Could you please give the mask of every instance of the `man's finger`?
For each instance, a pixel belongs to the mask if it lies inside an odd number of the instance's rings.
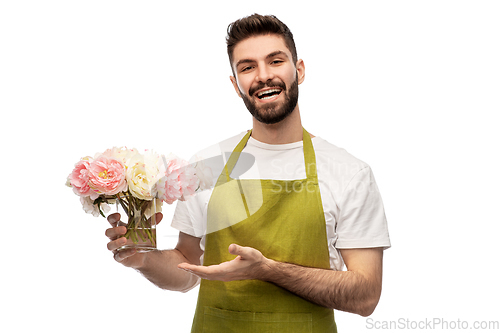
[[[191,271],[193,269],[191,269],[192,267],[196,268],[196,265],[192,265],[187,263],[180,263],[179,265],[178,263],[178,268],[185,270],[187,270]]]
[[[178,265],[178,268],[193,274],[200,276],[206,276],[206,274],[210,273],[210,265],[209,267],[205,266],[192,265],[187,263],[182,263]]]
[[[126,227],[122,226],[118,226],[120,227],[115,227],[107,229],[105,232],[105,234],[108,238],[112,240],[116,240],[119,237],[124,235],[127,231]]]
[[[112,213],[114,214],[110,214],[107,219],[110,224],[114,227],[117,226],[119,221],[120,221],[121,215],[118,213]]]
[[[121,237],[108,243],[107,246],[108,250],[113,251],[114,251],[125,245],[127,243],[127,239],[125,237]]]
[[[156,213],[156,224],[158,224],[162,221],[163,217],[163,215],[160,211],[159,213]]]
[[[228,249],[229,253],[235,255],[243,255],[245,251],[244,247],[240,246],[236,244],[231,244]]]

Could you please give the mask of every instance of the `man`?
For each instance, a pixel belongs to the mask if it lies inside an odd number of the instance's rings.
[[[138,270],[155,285],[168,290],[187,291],[201,282],[192,332],[337,332],[332,308],[368,316],[374,311],[380,297],[382,280],[382,253],[390,244],[382,202],[369,166],[324,140],[309,134],[302,127],[298,103],[298,87],[305,79],[305,63],[297,57],[293,37],[287,26],[273,16],[262,16],[255,14],[232,23],[228,30],[227,44],[232,71],[231,82],[253,117],[253,128],[206,150],[202,154],[223,154],[227,151],[233,151],[224,168],[217,173],[215,187],[178,204],[172,225],[180,231],[177,249],[138,254],[133,250],[115,251],[126,242],[125,227],[119,226],[117,216],[113,214],[108,218],[113,227],[105,232],[111,240],[107,248],[115,253],[115,260]],[[237,178],[233,178],[232,170],[237,167],[241,151],[255,156],[255,163],[249,171]],[[348,271],[341,271],[344,262]]]

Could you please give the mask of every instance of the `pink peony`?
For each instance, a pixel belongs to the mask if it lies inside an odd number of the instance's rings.
[[[89,185],[89,172],[90,158],[86,157],[88,158],[84,158],[74,165],[75,167],[72,172],[69,176],[69,181],[73,189],[74,193],[80,196],[89,196],[91,193],[91,189]]]
[[[184,167],[181,175],[180,175],[182,186],[182,192],[183,194],[180,200],[185,200],[190,196],[194,195],[199,186],[200,182],[198,176],[197,178],[196,169],[190,164]]]
[[[89,166],[89,185],[95,194],[90,197],[95,198],[97,194],[114,195],[120,192],[127,190],[127,184],[125,174],[125,167],[123,163],[117,159],[101,155],[92,162]]]
[[[165,176],[161,178],[157,185],[158,197],[169,204],[171,204],[180,198],[182,200],[195,193],[195,192],[198,187],[198,178],[196,177],[194,168],[188,164],[188,162],[173,155],[170,155],[168,160],[166,160],[166,167]]]

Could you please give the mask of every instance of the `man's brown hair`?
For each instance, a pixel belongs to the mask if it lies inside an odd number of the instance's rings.
[[[265,15],[253,14],[253,15],[237,20],[229,25],[227,31],[226,44],[227,42],[227,50],[231,67],[232,69],[233,53],[236,44],[248,38],[261,35],[274,34],[278,35],[284,38],[285,43],[292,55],[292,59],[295,66],[298,59],[295,44],[292,33],[286,25],[273,15]]]

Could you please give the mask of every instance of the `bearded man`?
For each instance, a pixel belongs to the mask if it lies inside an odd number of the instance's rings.
[[[196,154],[205,158],[232,152],[223,167],[214,174],[214,186],[177,205],[172,226],[180,231],[176,249],[141,253],[132,250],[116,251],[128,241],[123,236],[126,227],[118,225],[118,215],[110,215],[109,220],[113,227],[105,232],[111,241],[107,247],[115,253],[115,260],[126,266],[135,268],[159,287],[170,290],[188,291],[200,283],[198,302],[191,332],[337,332],[333,309],[369,316],[374,310],[381,295],[383,250],[391,247],[383,205],[370,166],[320,137],[308,133],[302,126],[298,102],[298,87],[305,79],[305,62],[298,58],[292,34],[286,25],[275,17],[256,14],[233,22],[228,29],[227,46],[232,72],[230,79],[236,92],[252,115],[252,128]],[[255,162],[249,170],[236,177],[233,172],[241,162],[241,152],[255,157]]]

